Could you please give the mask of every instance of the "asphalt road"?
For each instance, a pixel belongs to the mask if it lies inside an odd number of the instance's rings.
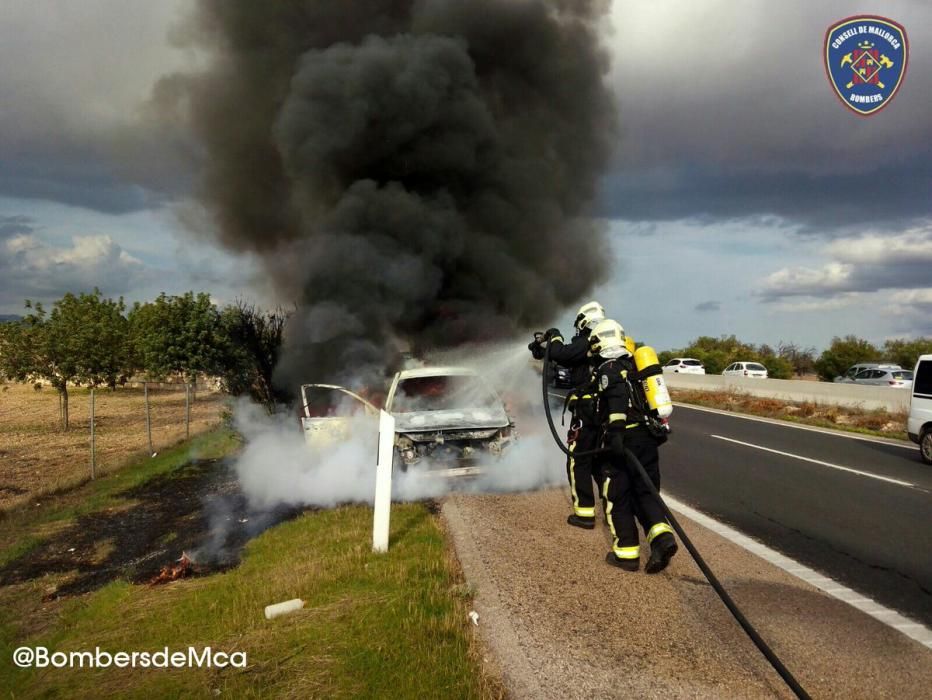
[[[678,405],[673,414],[674,434],[661,451],[663,491],[808,566],[928,626],[932,626],[932,467],[923,464],[914,445],[902,447],[730,416]]]

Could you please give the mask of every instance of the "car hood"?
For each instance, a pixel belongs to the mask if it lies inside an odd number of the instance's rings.
[[[396,432],[422,432],[428,430],[446,430],[500,428],[506,427],[511,423],[503,408],[466,408],[464,409],[394,413]]]

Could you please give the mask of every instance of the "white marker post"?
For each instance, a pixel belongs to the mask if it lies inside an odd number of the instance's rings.
[[[384,552],[388,551],[391,495],[392,466],[394,450],[395,418],[383,410],[380,414],[379,425],[378,458],[376,473],[373,525],[373,552]]]

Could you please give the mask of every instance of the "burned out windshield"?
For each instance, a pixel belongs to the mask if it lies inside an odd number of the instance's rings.
[[[412,377],[401,381],[396,391],[391,409],[393,413],[406,413],[426,411],[439,411],[488,408],[501,408],[501,402],[485,385],[478,377],[469,375],[442,375],[440,376]]]

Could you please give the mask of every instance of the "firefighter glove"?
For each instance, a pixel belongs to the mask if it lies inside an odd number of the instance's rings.
[[[537,340],[533,340],[528,346],[534,359],[539,360],[544,359],[545,354],[545,350],[543,346]]]

